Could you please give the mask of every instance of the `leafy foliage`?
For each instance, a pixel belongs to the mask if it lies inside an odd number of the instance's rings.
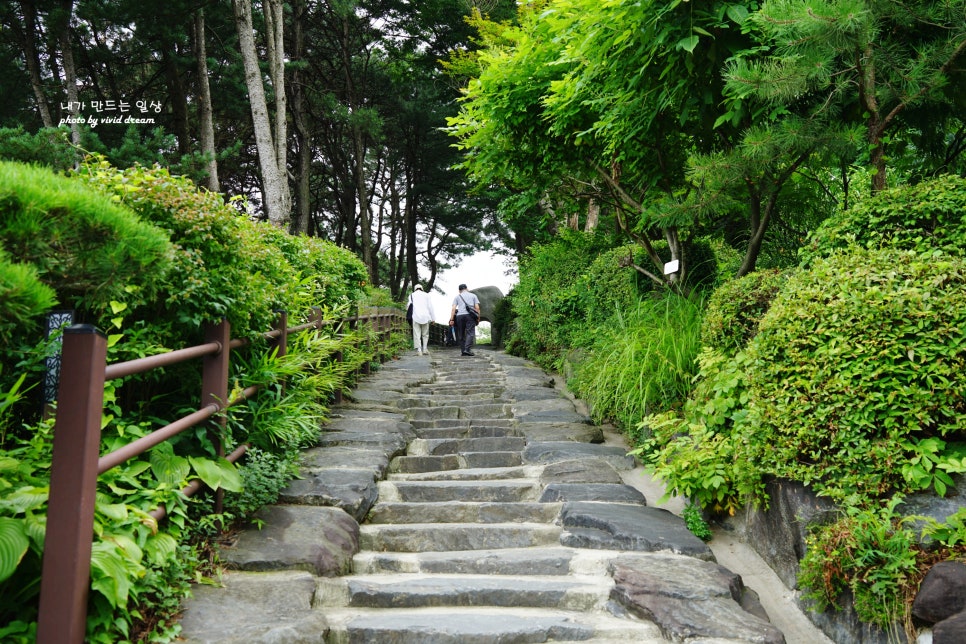
[[[569,384],[575,393],[589,402],[596,419],[614,419],[623,428],[634,428],[645,415],[681,405],[690,391],[699,344],[699,332],[703,301],[699,296],[684,297],[668,293],[664,298],[645,298],[626,310],[620,310],[604,325],[596,327],[594,338],[588,345],[589,353],[574,367],[575,373]]]
[[[951,175],[946,175],[914,185],[907,185],[882,191],[829,218],[811,235],[801,254],[803,264],[807,265],[819,258],[847,249],[851,245],[872,249],[889,247],[929,254],[938,251],[960,256],[966,253],[966,179]]]
[[[872,495],[909,490],[913,483],[896,464],[908,462],[927,448],[927,439],[963,440],[966,423],[966,331],[966,264],[962,259],[894,250],[873,251],[858,250],[815,261],[811,269],[791,277],[765,317],[753,343],[754,365],[749,375],[750,406],[760,433],[761,459],[772,473],[804,482],[838,501],[857,493]]]
[[[745,347],[757,333],[760,322],[779,290],[784,278],[782,272],[775,270],[760,270],[743,277],[727,281],[720,285],[710,297],[702,324],[701,339],[703,346],[732,355]]]
[[[807,551],[801,562],[799,582],[810,591],[805,596],[815,601],[818,611],[837,605],[840,597],[847,591],[851,594],[856,613],[861,620],[889,630],[896,624],[910,624],[905,607],[911,603],[921,578],[920,561],[925,559],[912,529],[894,511],[902,497],[896,497],[879,509],[849,507],[842,518],[832,524],[814,528],[807,538]]]
[[[85,312],[97,319],[108,311],[112,301],[143,302],[154,296],[157,283],[164,279],[171,267],[173,248],[164,231],[140,220],[131,212],[78,182],[55,174],[48,170],[15,163],[0,163],[0,243],[9,261],[32,267],[38,279],[54,290],[61,305]]]

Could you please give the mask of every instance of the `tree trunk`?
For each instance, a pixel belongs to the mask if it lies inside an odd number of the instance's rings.
[[[37,47],[37,9],[33,0],[22,0],[21,4],[24,20],[24,26],[22,34],[22,41],[27,69],[30,77],[32,88],[44,128],[50,128],[55,127],[49,108],[40,71],[40,65]]]
[[[194,41],[199,79],[200,121],[200,136],[201,150],[206,158],[206,168],[208,176],[207,185],[208,189],[213,192],[220,192],[220,186],[214,137],[212,101],[208,76],[207,57],[205,41],[205,23],[203,9],[199,8],[195,13],[194,30]]]
[[[239,43],[239,47],[244,66],[246,83],[249,94],[255,137],[262,177],[264,207],[269,221],[276,227],[287,228],[291,214],[289,209],[290,197],[286,167],[278,161],[284,160],[286,141],[275,140],[255,48],[250,0],[233,0]],[[274,86],[277,106],[281,94],[281,104],[284,108],[284,86]],[[280,75],[275,81],[282,83],[284,78]],[[274,42],[274,34],[268,37]],[[281,24],[275,27],[281,31]],[[278,130],[276,121],[276,135]]]
[[[292,94],[292,116],[298,155],[298,171],[295,180],[296,189],[294,213],[290,229],[291,234],[308,234],[311,215],[311,191],[312,139],[307,124],[307,112],[304,87],[303,71],[296,66],[292,74],[292,83],[287,85]],[[293,60],[303,61],[305,54],[305,35],[303,21],[307,10],[305,0],[296,0],[293,4]]]
[[[68,113],[71,118],[71,139],[73,144],[79,148],[81,141],[80,136],[79,121],[81,117],[80,102],[77,84],[76,70],[71,43],[70,32],[73,9],[73,0],[62,0],[60,7],[62,13],[59,31],[59,36],[66,94],[68,102]]]

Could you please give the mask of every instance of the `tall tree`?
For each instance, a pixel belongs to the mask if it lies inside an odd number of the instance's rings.
[[[274,98],[275,116],[273,120],[270,116],[255,44],[251,0],[233,0],[238,34],[239,48],[243,61],[262,179],[263,202],[268,220],[275,226],[287,228],[291,217],[291,202],[287,166],[287,150],[286,103],[284,81],[284,20],[281,0],[267,0],[263,3],[266,32],[265,36],[269,75]]]
[[[963,108],[956,91],[966,79],[962,69],[966,51],[966,3],[961,0],[938,2],[931,0],[768,0],[750,17],[749,27],[757,30],[766,49],[753,52],[734,61],[729,68],[729,89],[738,101],[753,97],[785,113],[808,116],[854,140],[854,133],[848,126],[861,126],[864,131],[860,153],[872,171],[871,189],[880,190],[887,186],[887,133],[897,131],[902,115],[910,109],[927,107],[936,115]]]

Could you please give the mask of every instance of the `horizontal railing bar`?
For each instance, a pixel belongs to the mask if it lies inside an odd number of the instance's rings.
[[[221,406],[215,402],[204,407],[122,447],[98,459],[98,471],[99,475],[128,460],[143,453],[152,447],[209,418],[221,410]]]
[[[214,342],[172,351],[165,353],[112,364],[105,367],[105,379],[110,380],[147,371],[152,369],[175,364],[195,358],[218,354],[222,349],[221,343]]]
[[[181,492],[185,497],[192,497],[202,488],[203,482],[199,479],[195,479],[182,489]],[[237,462],[247,451],[250,446],[246,443],[239,446],[230,454],[226,456],[226,460],[232,463]],[[168,514],[164,505],[156,507],[156,509],[147,514],[159,522]]]
[[[160,443],[184,431],[213,416],[224,408],[228,408],[246,400],[256,393],[261,389],[261,385],[254,385],[247,388],[234,397],[223,407],[217,403],[212,403],[116,450],[99,458],[98,464],[98,476],[124,462],[141,454]]]

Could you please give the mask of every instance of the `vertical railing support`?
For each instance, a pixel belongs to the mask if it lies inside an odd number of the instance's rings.
[[[229,322],[223,318],[220,323],[207,325],[205,333],[206,337],[206,343],[216,342],[221,345],[221,350],[217,354],[206,356],[203,360],[203,380],[202,385],[201,408],[216,402],[222,410],[226,408],[228,401],[228,390],[231,330]],[[216,426],[213,432],[218,456],[224,457],[225,450],[222,438],[226,421],[224,414],[217,414],[213,420]],[[215,493],[215,505],[214,512],[219,515],[223,509],[223,491],[220,487]]]
[[[287,351],[288,321],[288,312],[283,310],[276,310],[277,317],[274,328],[280,332],[277,338],[271,343],[277,350],[276,356],[280,358],[286,355]]]
[[[79,644],[84,641],[90,574],[98,462],[106,364],[106,337],[91,325],[75,325],[64,330],[62,361],[54,435],[51,474],[39,609],[37,643],[42,644]]]

